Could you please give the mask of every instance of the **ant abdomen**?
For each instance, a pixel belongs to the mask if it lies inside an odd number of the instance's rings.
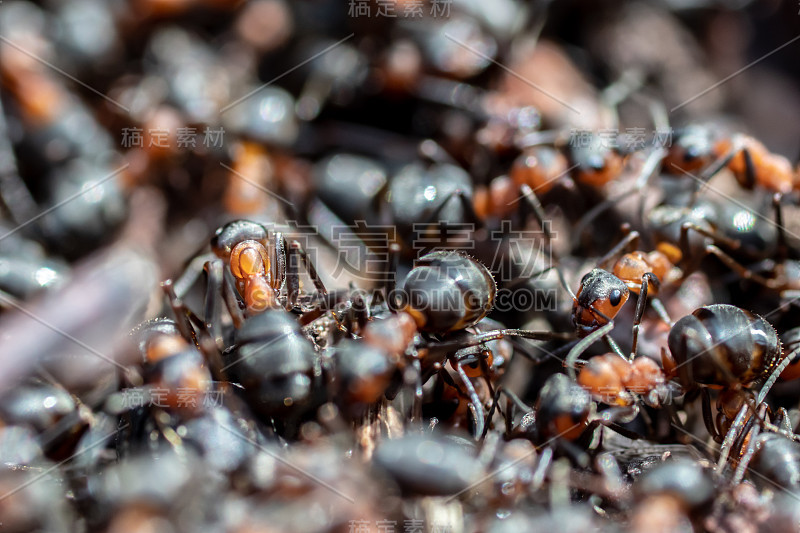
[[[425,255],[418,260],[416,266],[409,274],[403,287],[406,300],[404,308],[416,321],[419,329],[423,331],[446,332],[459,330],[472,326],[485,317],[492,308],[496,292],[496,284],[490,272],[484,265],[463,253],[452,251],[436,251]]]
[[[741,385],[746,386],[765,379],[778,364],[782,355],[781,343],[773,326],[762,317],[731,305],[717,304],[696,309],[693,313],[680,319],[670,331],[668,342],[682,385],[687,388],[697,384],[726,387]]]

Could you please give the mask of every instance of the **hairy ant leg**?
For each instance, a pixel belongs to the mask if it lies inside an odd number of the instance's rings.
[[[213,339],[216,345],[221,347],[223,342],[222,335],[222,319],[220,302],[221,298],[224,275],[224,266],[221,260],[216,260],[205,262],[204,269],[206,273],[207,283],[204,306],[204,317],[205,328],[211,339]]]
[[[577,380],[576,366],[578,359],[585,351],[589,347],[595,342],[612,331],[614,327],[614,323],[612,319],[611,321],[599,328],[582,339],[570,350],[564,362],[567,369],[568,374],[572,380]]]
[[[312,262],[309,258],[306,252],[298,241],[292,240],[288,248],[289,255],[286,270],[287,298],[286,306],[289,310],[297,306],[299,293],[299,270],[298,259],[310,277],[315,287],[317,292],[316,296],[321,300],[323,307],[327,301],[327,290],[320,278]]]
[[[638,343],[639,330],[646,306],[648,289],[649,284],[653,284],[657,289],[660,284],[658,279],[653,273],[645,273],[642,277],[641,287],[635,312],[632,330],[632,348],[631,352],[634,358],[636,356]]]

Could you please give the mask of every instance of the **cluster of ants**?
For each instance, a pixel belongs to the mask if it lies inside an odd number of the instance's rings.
[[[10,531],[182,532],[337,531],[495,531],[555,528],[571,531],[787,531],[800,525],[800,440],[796,381],[800,374],[800,238],[791,233],[800,205],[800,169],[753,137],[717,122],[686,122],[672,130],[653,79],[627,71],[597,91],[563,47],[540,35],[554,6],[502,0],[498,12],[455,1],[443,17],[353,17],[337,2],[254,0],[243,5],[225,0],[32,2],[17,0],[0,7],[0,226],[0,379],[0,523]],[[607,142],[630,112],[652,122],[653,134],[641,142]],[[336,228],[381,266],[377,277],[360,263],[336,272],[348,256],[330,228]],[[224,131],[224,143],[187,143],[177,132]],[[500,306],[501,296],[524,294],[533,296],[527,306]],[[139,144],[117,138],[122,130],[144,132]]]

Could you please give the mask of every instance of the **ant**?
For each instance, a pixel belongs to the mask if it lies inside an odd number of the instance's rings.
[[[496,390],[488,419],[492,419],[495,409],[499,409],[499,400],[501,395],[505,395],[507,399],[506,410],[502,412],[505,423],[505,431],[503,437],[508,440],[515,439],[524,439],[535,445],[537,449],[544,450],[537,466],[538,477],[543,477],[553,458],[554,451],[559,450],[567,454],[573,463],[585,468],[589,466],[590,457],[578,443],[584,435],[590,435],[598,426],[606,426],[624,436],[635,439],[640,437],[618,424],[631,418],[627,409],[619,409],[596,417],[595,405],[589,392],[562,373],[557,373],[550,376],[544,384],[533,408],[524,403],[518,396],[509,390],[501,387]],[[515,423],[515,412],[518,408],[523,414],[519,422]],[[488,425],[484,430],[482,437],[487,437]]]
[[[368,344],[379,347],[403,365],[408,363],[415,369],[416,383],[413,418],[419,420],[421,415],[422,384],[435,373],[453,387],[457,387],[444,368],[445,362],[449,363],[466,390],[475,423],[475,435],[480,436],[484,429],[484,405],[470,378],[483,375],[492,391],[491,385],[488,381],[490,353],[485,348],[486,344],[505,337],[519,337],[537,340],[568,340],[569,336],[547,331],[537,331],[514,329],[497,329],[475,333],[466,331],[486,317],[492,308],[496,292],[496,286],[492,275],[482,263],[460,251],[433,251],[421,257],[406,278],[401,289],[402,299],[392,303],[393,312],[389,317],[370,321],[364,329],[364,339]],[[411,354],[410,359],[405,359],[405,354]]]
[[[392,479],[396,482],[405,493],[434,496],[456,495],[474,486],[485,473],[484,467],[472,451],[472,444],[452,435],[445,436],[408,434],[398,438],[388,439],[379,444],[374,455],[375,464]],[[440,459],[434,462],[428,461],[431,451],[435,451]]]
[[[800,489],[798,474],[800,470],[800,445],[797,441],[798,436],[793,433],[789,424],[788,415],[782,407],[776,414],[775,419],[771,424],[766,424],[767,414],[765,409],[761,409],[759,413],[751,418],[754,420],[758,418],[761,425],[773,430],[760,434],[758,424],[745,433],[748,437],[747,442],[741,442],[742,447],[747,446],[741,452],[741,456],[734,474],[733,483],[741,481],[748,468],[757,474],[759,479],[764,481],[773,486],[791,493],[798,493]]]
[[[762,317],[729,304],[716,304],[699,308],[676,322],[671,328],[668,339],[669,352],[663,348],[661,354],[663,370],[659,373],[655,369],[643,374],[638,384],[639,390],[649,393],[662,387],[666,380],[675,377],[685,395],[699,390],[703,396],[703,419],[707,429],[714,439],[722,443],[725,455],[741,429],[746,411],[752,407],[741,400],[750,387],[760,385],[760,392],[755,396],[754,405],[760,405],[780,375],[795,358],[799,350],[784,354],[779,337],[770,323]],[[615,383],[629,383],[626,378],[634,368],[621,364],[602,364],[610,354],[597,363],[583,366],[577,380],[585,384],[597,396],[608,395]],[[586,348],[613,328],[613,322],[609,322],[592,333],[573,347],[566,359],[567,370],[574,378],[577,359]],[[721,389],[717,404],[719,413],[716,423],[712,417],[708,387]],[[619,397],[615,402],[627,402],[632,389],[624,386],[617,389]],[[727,434],[723,437],[726,426]]]
[[[639,327],[643,316],[648,295],[653,299],[662,318],[667,324],[672,324],[661,302],[653,297],[653,292],[657,292],[661,284],[659,277],[649,270],[657,270],[663,279],[667,279],[664,271],[670,264],[663,254],[653,254],[631,253],[620,258],[615,264],[613,273],[601,268],[595,268],[582,277],[579,289],[573,296],[571,319],[579,337],[585,337],[612,322],[633,292],[639,295],[633,323],[632,354],[636,353],[638,341]],[[622,353],[612,340],[608,338],[613,350]]]
[[[702,168],[701,174],[694,180],[698,182],[689,208],[697,208],[697,196],[702,186],[719,173],[724,168],[728,168],[744,190],[760,189],[772,195],[771,202],[774,211],[776,232],[774,237],[761,237],[766,233],[757,227],[752,231],[761,239],[768,239],[758,249],[747,251],[762,258],[772,259],[774,264],[770,278],[763,276],[743,266],[726,253],[715,246],[701,251],[715,255],[728,267],[745,279],[751,280],[771,290],[780,291],[795,290],[800,286],[787,260],[788,248],[783,222],[782,197],[797,191],[799,180],[796,172],[785,157],[771,153],[756,139],[741,134],[727,135],[709,126],[696,125],[686,129],[680,136],[667,159],[666,172],[674,174],[682,172],[691,176],[690,171]],[[727,239],[726,246],[734,251],[745,248],[739,240]],[[765,249],[776,245],[777,259],[770,258]],[[738,238],[742,233],[740,227],[731,232],[724,228],[722,229]],[[739,202],[733,201],[743,207]]]
[[[390,177],[383,165],[373,158],[343,153],[323,159],[313,167],[312,180],[322,205],[314,205],[309,214],[318,225],[330,224],[329,218],[338,217],[348,224],[355,224],[357,234],[365,223],[368,231],[373,224],[392,225],[397,235],[390,239],[400,246],[400,251],[409,256],[413,251],[414,239],[423,235],[430,244],[454,246],[458,241],[447,233],[448,226],[459,227],[469,223],[478,224],[480,220],[473,210],[473,179],[436,141],[428,139],[410,148],[403,143],[399,148],[408,149],[407,158],[417,158],[414,162],[404,164]],[[396,142],[390,136],[386,142]]]
[[[188,434],[184,431],[177,431],[179,426],[212,415],[207,399],[217,386],[225,386],[220,382],[215,382],[212,376],[218,364],[207,359],[207,351],[199,349],[192,337],[187,337],[181,330],[178,323],[168,318],[156,318],[138,325],[130,334],[141,355],[140,374],[128,373],[128,382],[141,388],[127,389],[114,395],[106,404],[106,410],[121,415],[121,422],[125,423],[125,431],[121,431],[117,443],[118,455],[125,455],[140,446],[159,446],[165,442],[153,442],[150,436],[151,431],[156,430],[171,447],[178,448]],[[131,399],[126,396],[133,391],[150,394],[149,399],[142,395],[138,396],[139,404],[129,405]]]
[[[303,335],[296,318],[282,309],[272,309],[249,317],[235,332],[234,344],[225,351],[226,368],[233,380],[241,385],[244,398],[253,411],[277,422],[283,422],[288,426],[299,417],[323,403],[324,399],[320,397],[324,387],[322,380],[323,372],[312,342]]]
[[[729,169],[742,187],[749,190],[759,187],[776,195],[780,202],[780,197],[789,194],[798,189],[797,173],[787,158],[770,152],[762,143],[753,137],[741,134],[729,134],[714,126],[696,124],[687,127],[678,134],[675,142],[665,157],[665,172],[673,174],[701,171],[700,182],[706,182],[725,168]]]
[[[631,521],[632,530],[637,532],[650,531],[655,527],[667,530],[693,530],[693,525],[702,523],[702,518],[708,513],[715,498],[717,488],[710,469],[699,465],[696,461],[681,457],[662,461],[637,480],[633,487],[637,503]]]
[[[302,245],[296,240],[289,241],[288,245],[281,232],[272,234],[261,224],[247,220],[237,220],[228,223],[218,229],[211,241],[211,248],[214,254],[228,265],[238,293],[243,299],[247,312],[253,314],[281,304],[287,309],[297,308],[300,289],[298,263],[302,264],[317,289],[317,296],[326,302],[327,291]],[[237,325],[243,323],[244,315],[231,296],[227,276],[215,281],[211,291],[218,289],[223,292],[228,309]],[[273,272],[273,258],[276,265]],[[286,295],[281,295],[285,287]]]

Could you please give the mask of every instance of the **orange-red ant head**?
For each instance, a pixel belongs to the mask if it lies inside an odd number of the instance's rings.
[[[147,363],[154,364],[164,359],[189,348],[188,342],[179,335],[158,334],[154,336],[145,343],[145,359]]]
[[[203,395],[207,393],[210,387],[211,377],[210,373],[201,354],[183,338],[177,335],[158,334],[146,342],[145,349],[146,370],[145,375],[147,383],[157,389],[163,390],[165,406],[173,409],[192,410],[196,408],[202,400]]]
[[[245,240],[233,247],[230,256],[230,266],[231,272],[237,280],[243,280],[255,276],[266,276],[270,268],[269,254],[265,246],[259,242],[254,240]]]
[[[417,332],[417,325],[413,317],[406,313],[396,313],[389,318],[384,320],[374,320],[369,322],[364,329],[364,341],[368,344],[381,348],[394,357],[399,358],[407,349]]]
[[[500,217],[505,217],[512,213],[518,208],[519,186],[514,183],[508,176],[499,176],[491,181],[488,187],[477,187],[473,196],[473,203],[476,214],[483,219],[491,216]]]
[[[487,368],[491,368],[494,360],[492,352],[488,350],[486,350],[471,360],[461,365],[465,373],[468,377],[475,378],[482,376],[484,374],[481,363],[481,359],[485,360]]]
[[[664,171],[673,174],[682,174],[681,171],[693,173],[701,170],[718,158],[718,149],[715,145],[716,130],[706,125],[697,124],[688,126],[680,131],[675,141],[669,149],[663,163]]]
[[[601,269],[594,269],[584,276],[574,301],[572,313],[572,321],[579,336],[585,336],[606,324],[615,317],[628,298],[630,292],[625,283],[612,273]]]
[[[597,162],[580,168],[577,173],[577,179],[580,183],[594,187],[601,187],[619,177],[622,172],[624,161],[623,157],[614,151],[607,151],[601,156],[597,154],[598,158]]]
[[[511,169],[510,176],[514,183],[519,186],[525,184],[538,194],[546,194],[557,182],[559,177],[564,175],[568,169],[568,161],[562,153],[554,148],[546,146],[535,146],[519,156],[514,162]]]

